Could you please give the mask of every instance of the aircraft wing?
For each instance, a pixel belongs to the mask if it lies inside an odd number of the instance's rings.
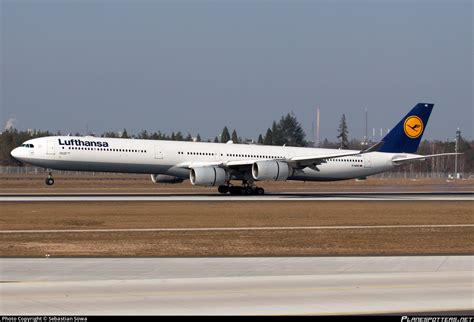
[[[299,157],[293,157],[288,161],[299,166],[314,166],[322,163],[324,160],[350,156],[359,155],[371,152],[376,152],[385,142],[381,141],[363,150],[359,151],[354,151],[337,153],[322,155],[307,156]],[[343,151],[345,150],[340,150]]]
[[[269,160],[255,159],[244,160],[205,162],[186,162],[179,165],[176,167],[187,168],[192,168],[208,166],[216,166],[226,168],[244,168],[250,166],[258,161],[269,161],[274,160],[279,161],[286,162],[296,167],[300,167],[313,166],[323,163],[325,159],[330,159],[351,156],[355,155],[359,155],[370,152],[377,151],[378,149],[384,142],[381,141],[368,148],[364,150],[358,151],[354,151],[342,152],[347,150],[342,150],[341,149],[341,153],[335,153],[318,155],[306,156],[295,156],[288,159],[267,159]]]
[[[366,149],[359,151],[349,151],[343,150],[339,153],[324,154],[305,156],[294,156],[290,158],[278,159],[268,159],[266,160],[258,159],[238,160],[230,161],[191,162],[185,162],[178,165],[176,167],[189,169],[208,166],[214,166],[231,169],[241,169],[252,166],[255,162],[262,161],[280,161],[285,162],[295,167],[303,168],[309,166],[315,166],[324,162],[324,160],[363,154],[366,153],[376,151],[385,143],[382,141],[373,145]]]
[[[350,156],[354,155],[358,155],[361,153],[359,151],[345,153],[329,154],[299,157],[294,157],[287,159],[267,159],[269,160],[255,159],[243,160],[207,162],[186,162],[179,165],[177,167],[186,168],[194,168],[208,166],[216,166],[226,168],[240,168],[249,167],[256,162],[261,161],[280,161],[288,163],[299,167],[303,167],[307,166],[320,164],[326,159]]]
[[[178,165],[177,167],[190,169],[195,168],[209,166],[215,166],[225,168],[237,168],[241,167],[250,166],[254,163],[258,161],[262,161],[263,160],[251,159],[250,160],[246,160],[226,161],[204,162],[186,162]]]
[[[305,164],[320,164],[323,160],[337,158],[349,156],[358,155],[362,153],[359,151],[351,151],[351,152],[332,154],[328,154],[309,156],[300,156],[293,157],[285,161],[289,161],[291,163],[298,163],[302,165]]]
[[[223,162],[217,161],[215,162],[186,162],[176,165],[176,167],[181,168],[191,169],[200,167],[211,166],[216,166],[221,167],[223,166]]]
[[[420,156],[400,157],[396,157],[391,161],[396,165],[401,165],[415,161],[419,160],[423,161],[430,158],[442,156],[459,155],[463,154],[461,153],[443,153],[443,154],[423,155],[425,156],[420,155]]]

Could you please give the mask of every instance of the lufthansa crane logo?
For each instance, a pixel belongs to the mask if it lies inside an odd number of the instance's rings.
[[[406,135],[410,138],[414,139],[419,137],[422,134],[423,130],[423,123],[421,119],[417,116],[410,116],[405,120],[404,125],[404,131]]]

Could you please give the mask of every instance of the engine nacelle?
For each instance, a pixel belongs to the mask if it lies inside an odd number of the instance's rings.
[[[230,179],[230,177],[227,171],[221,168],[217,167],[209,166],[199,167],[191,169],[190,174],[190,180],[192,185],[205,186],[212,186],[221,185]]]
[[[159,174],[152,174],[151,177],[152,182],[156,184],[159,183],[173,184],[180,183],[181,183],[185,180],[181,178],[174,176]]]
[[[290,174],[290,166],[286,162],[278,161],[256,161],[252,166],[252,175],[255,180],[280,181],[286,181]]]

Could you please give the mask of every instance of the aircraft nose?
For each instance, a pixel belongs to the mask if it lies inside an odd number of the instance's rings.
[[[16,148],[12,150],[11,153],[10,153],[13,158],[18,159],[19,159],[21,155],[20,150],[19,148]]]

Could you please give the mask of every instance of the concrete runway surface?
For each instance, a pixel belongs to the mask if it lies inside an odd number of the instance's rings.
[[[137,315],[154,314],[354,314],[453,311],[462,312],[474,310],[474,256],[433,256],[413,257],[300,257],[278,258],[53,258],[1,258],[0,315],[24,315],[131,314]]]
[[[212,194],[124,194],[35,194],[4,194],[0,195],[0,202],[12,202],[67,201],[176,201],[408,201],[412,200],[425,201],[474,201],[474,192],[374,192],[349,192],[319,193],[285,192],[283,193],[268,194],[261,196],[243,196]]]

